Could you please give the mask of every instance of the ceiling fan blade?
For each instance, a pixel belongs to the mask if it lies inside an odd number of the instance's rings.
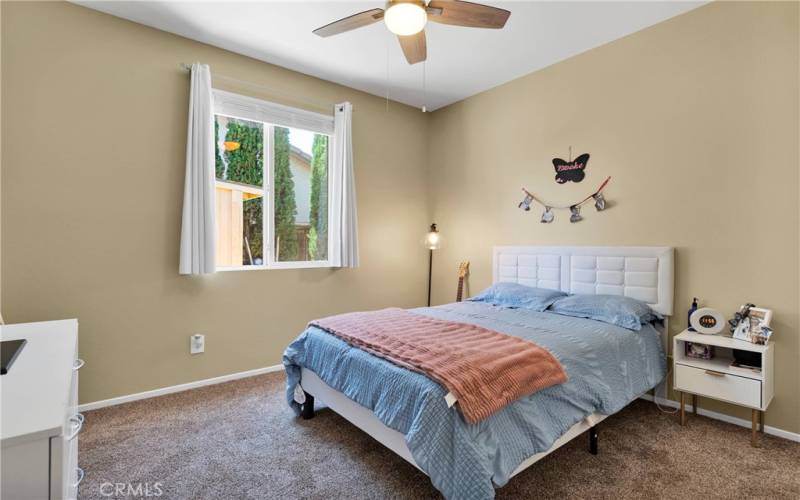
[[[405,56],[409,64],[415,64],[426,60],[427,56],[426,40],[425,31],[423,30],[416,34],[408,36],[397,36]]]
[[[511,13],[506,10],[485,5],[458,0],[433,0],[427,5],[428,20],[444,24],[469,27],[499,29],[504,27]]]
[[[316,29],[313,33],[322,37],[327,37],[369,25],[383,19],[384,13],[383,9],[376,8],[370,10],[364,11],[336,21]]]

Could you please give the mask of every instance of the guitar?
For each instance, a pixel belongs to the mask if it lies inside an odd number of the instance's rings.
[[[458,282],[456,302],[462,302],[464,281],[469,272],[469,261],[464,261],[459,264],[458,273]]]

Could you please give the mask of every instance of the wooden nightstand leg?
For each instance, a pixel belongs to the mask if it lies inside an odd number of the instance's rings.
[[[764,422],[765,418],[765,412],[763,411],[759,411],[759,430],[763,435],[765,426]]]
[[[681,426],[685,426],[686,422],[685,409],[685,393],[681,391],[680,396],[680,424]]]
[[[757,423],[759,418],[758,414],[760,410],[753,409],[751,412],[751,419],[752,423],[751,434],[751,445],[756,448],[758,444],[757,427]]]
[[[692,412],[696,417],[697,413],[697,395],[693,394],[692,397],[692,402],[693,410]]]

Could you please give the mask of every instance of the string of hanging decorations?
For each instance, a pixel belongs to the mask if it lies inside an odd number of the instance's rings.
[[[523,201],[519,203],[518,207],[526,211],[530,211],[532,201],[538,203],[544,207],[544,211],[541,218],[541,223],[551,223],[554,219],[554,210],[564,210],[569,209],[571,213],[570,218],[570,223],[575,223],[580,221],[584,218],[580,215],[580,206],[593,199],[596,210],[601,211],[606,208],[606,201],[602,192],[612,178],[609,176],[603,182],[596,191],[577,203],[562,206],[545,203],[544,201],[534,195],[524,187],[522,189],[525,194]]]

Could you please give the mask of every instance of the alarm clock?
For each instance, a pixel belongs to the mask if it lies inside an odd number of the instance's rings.
[[[710,308],[699,308],[690,317],[690,325],[699,333],[713,335],[720,333],[724,329],[726,324],[725,317],[717,310]]]

